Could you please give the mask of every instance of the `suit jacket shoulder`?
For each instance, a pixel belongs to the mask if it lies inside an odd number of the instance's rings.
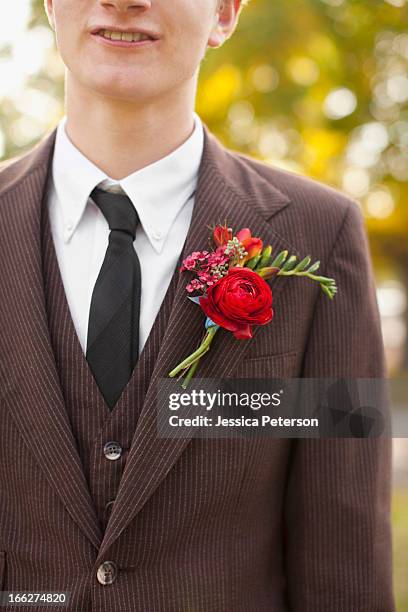
[[[0,163],[0,197],[17,187],[29,176],[40,168],[44,169],[44,166],[48,167],[55,140],[55,129],[50,133],[45,135],[36,145],[26,152],[4,161]]]
[[[316,179],[263,162],[255,158],[236,152],[231,152],[242,169],[246,168],[248,173],[254,173],[282,191],[289,197],[297,212],[301,213],[303,209],[307,214],[319,217],[322,213],[326,215],[329,207],[334,223],[338,217],[342,218],[351,205],[359,208],[358,203],[349,196],[337,189]]]
[[[357,201],[335,188],[312,178],[274,166],[233,150],[224,147],[223,176],[250,206],[256,206],[262,209],[271,226],[278,233],[285,238],[289,245],[303,252],[316,252],[316,242],[319,242],[318,257],[323,259],[331,252],[347,217],[351,225],[356,224],[364,232],[364,218]],[[275,199],[277,193],[289,203],[279,214],[274,214]]]

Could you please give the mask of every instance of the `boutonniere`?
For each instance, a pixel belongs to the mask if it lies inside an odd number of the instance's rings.
[[[241,229],[236,233],[225,224],[214,227],[210,240],[210,251],[195,251],[183,260],[180,272],[191,272],[193,276],[185,287],[188,293],[190,299],[199,305],[206,316],[205,325],[205,334],[199,347],[172,370],[168,376],[183,379],[182,385],[185,389],[195,373],[203,355],[209,351],[216,333],[221,327],[234,334],[237,340],[250,340],[253,326],[269,324],[272,320],[274,312],[272,306],[273,300],[272,291],[267,281],[275,275],[305,277],[319,283],[324,293],[332,300],[338,290],[334,279],[315,274],[320,265],[319,261],[312,263],[311,257],[307,256],[300,261],[286,250],[273,257],[271,244],[265,247],[261,238],[252,236],[251,230],[247,228]]]

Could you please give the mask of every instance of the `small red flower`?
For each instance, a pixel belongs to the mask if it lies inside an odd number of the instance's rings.
[[[216,250],[209,255],[208,262],[210,267],[213,266],[223,265],[228,263],[230,259],[230,257],[229,256],[225,254],[225,246],[219,246]]]
[[[183,260],[182,265],[180,268],[180,272],[187,270],[197,270],[206,269],[208,266],[208,262],[209,252],[207,251],[199,252],[201,251],[196,251],[191,253],[187,258]]]
[[[240,267],[231,267],[227,274],[207,289],[207,294],[199,297],[199,303],[205,313],[214,323],[232,332],[237,339],[248,339],[252,337],[251,325],[265,325],[273,319],[272,298],[272,291],[268,284],[259,274],[248,268]]]
[[[243,228],[235,235],[238,239],[243,245],[248,254],[239,263],[240,266],[245,264],[250,259],[258,255],[262,252],[263,246],[263,242],[260,238],[252,236],[251,232],[249,228]]]
[[[206,287],[205,283],[204,283],[197,279],[193,279],[186,287],[187,292],[190,293],[197,291],[205,291]]]
[[[232,240],[233,233],[232,228],[227,228],[226,226],[216,225],[213,231],[213,237],[214,241],[217,246],[222,246],[226,245],[229,240]]]

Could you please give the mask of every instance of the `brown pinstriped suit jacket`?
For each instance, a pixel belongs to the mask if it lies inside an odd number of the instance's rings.
[[[392,612],[394,608],[391,573],[390,510],[390,440],[384,438],[316,440],[288,439],[163,439],[156,436],[155,382],[194,349],[202,335],[203,318],[199,308],[185,298],[185,281],[175,269],[172,283],[176,288],[163,337],[156,320],[145,355],[158,337],[161,342],[107,530],[101,531],[67,416],[47,324],[41,262],[40,211],[55,138],[54,131],[29,153],[6,164],[0,173],[0,586],[5,590],[62,590],[71,592],[71,612],[89,611],[270,612]],[[370,259],[363,219],[356,203],[337,191],[308,178],[272,167],[224,148],[205,126],[205,143],[190,229],[182,253],[207,247],[208,225],[226,219],[234,229],[247,226],[276,249],[321,260],[321,274],[336,277],[339,293],[331,303],[315,283],[299,278],[276,278],[271,282],[276,317],[270,325],[256,328],[252,341],[236,341],[229,332],[218,333],[210,356],[199,366],[202,377],[378,377],[384,375],[384,356]],[[114,584],[105,587],[96,581],[97,566],[109,557],[113,545],[125,570]]]

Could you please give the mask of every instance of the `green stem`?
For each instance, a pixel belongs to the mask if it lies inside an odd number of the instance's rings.
[[[169,374],[169,377],[175,377],[179,372],[192,364],[197,360],[206,352],[209,350],[211,343],[215,334],[218,329],[218,326],[209,327],[203,340],[199,348],[191,354],[174,368]]]
[[[277,273],[277,275],[283,275],[287,276],[292,275],[301,276],[305,276],[313,280],[318,281],[320,282],[322,277],[315,275],[312,273],[308,273],[307,271],[301,272],[297,272],[294,270],[289,271],[285,271],[281,269]],[[331,280],[333,279],[329,279],[327,280]]]
[[[198,363],[202,357],[206,352],[208,352],[210,347],[209,346],[193,359],[190,362],[181,372],[179,370],[180,376],[176,379],[179,380],[185,376],[192,367],[197,367]]]
[[[182,388],[186,389],[190,381],[194,375],[196,371],[201,358],[201,357],[197,358],[195,362],[190,366],[182,384]]]

